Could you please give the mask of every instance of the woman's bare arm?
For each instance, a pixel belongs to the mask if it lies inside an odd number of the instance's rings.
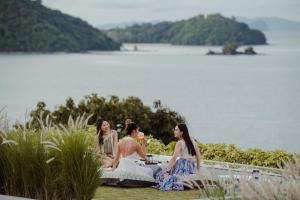
[[[181,146],[180,142],[177,142],[175,148],[174,152],[170,161],[169,162],[168,167],[167,165],[166,171],[169,171],[175,164],[177,158],[181,150]]]
[[[198,146],[196,142],[194,142],[195,152],[196,150],[196,155],[197,169],[199,173],[200,168],[201,156]]]
[[[112,165],[114,170],[117,166],[120,156],[121,152],[121,148],[120,150],[121,143],[120,145],[121,142],[120,141],[117,145],[117,148],[116,155],[112,163]]]
[[[136,144],[136,150],[140,157],[141,157],[146,160],[146,150],[145,143],[142,143],[142,145]]]

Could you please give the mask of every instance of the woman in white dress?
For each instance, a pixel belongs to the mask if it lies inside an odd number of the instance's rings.
[[[153,179],[153,173],[152,169],[147,167],[140,162],[140,158],[146,160],[146,138],[143,139],[141,145],[134,140],[138,136],[139,130],[138,126],[134,123],[129,123],[127,127],[126,132],[127,136],[120,140],[117,146],[117,152],[115,158],[113,162],[113,169],[117,172],[122,172],[136,174],[134,175],[146,176],[149,178]]]

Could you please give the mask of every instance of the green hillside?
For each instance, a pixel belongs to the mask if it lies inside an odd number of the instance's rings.
[[[64,14],[57,10],[49,9],[42,5],[40,1],[22,0],[0,0],[0,52],[13,52],[17,51],[26,52],[51,52],[60,51],[75,52],[91,50],[120,50],[120,44],[114,41],[97,29],[93,27],[83,20]]]
[[[201,15],[185,20],[174,22],[163,22],[155,24],[148,23],[140,25],[134,25],[123,29],[117,28],[106,31],[107,35],[117,41],[131,43],[169,43],[179,45],[223,45],[230,42],[240,45],[245,45],[266,44],[266,37],[261,31],[250,29],[246,24],[238,22],[233,18],[227,18],[217,14],[205,16]]]

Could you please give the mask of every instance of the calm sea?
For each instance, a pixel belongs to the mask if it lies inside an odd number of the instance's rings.
[[[137,44],[138,51],[133,51],[134,44],[126,44],[122,52],[96,52],[67,54],[63,53],[51,54],[0,54],[0,107],[5,106],[9,119],[13,122],[17,120],[24,121],[25,113],[33,109],[38,101],[45,101],[51,110],[56,105],[64,103],[65,99],[70,96],[78,102],[84,95],[95,93],[103,96],[116,95],[120,97],[137,96],[147,105],[152,106],[154,100],[159,99],[165,104],[185,116],[192,135],[199,140],[208,143],[233,143],[242,148],[257,147],[265,149],[283,149],[300,153],[300,43],[299,33],[267,33],[269,45],[255,46],[255,50],[262,54],[255,56],[204,56],[209,49],[220,51],[222,47],[199,47],[152,44]]]

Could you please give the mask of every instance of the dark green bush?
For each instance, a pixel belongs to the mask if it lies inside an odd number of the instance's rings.
[[[125,119],[130,118],[140,126],[140,130],[147,135],[153,135],[153,137],[159,139],[165,144],[167,144],[173,140],[173,129],[178,122],[184,122],[184,118],[176,112],[165,106],[163,106],[159,100],[155,101],[152,109],[144,104],[138,97],[128,97],[125,99],[120,99],[116,96],[111,96],[109,99],[93,94],[86,96],[76,105],[72,98],[67,98],[65,105],[57,106],[55,110],[52,112],[46,108],[46,104],[43,102],[38,102],[36,110],[33,110],[30,114],[33,119],[32,126],[37,129],[39,128],[39,123],[37,119],[40,115],[40,113],[43,113],[43,119],[49,114],[51,120],[56,124],[67,124],[69,116],[75,118],[85,113],[89,115],[93,114],[88,123],[91,124],[95,124],[98,117],[100,117],[109,121],[112,127],[115,129],[117,124],[121,124],[124,126]]]

